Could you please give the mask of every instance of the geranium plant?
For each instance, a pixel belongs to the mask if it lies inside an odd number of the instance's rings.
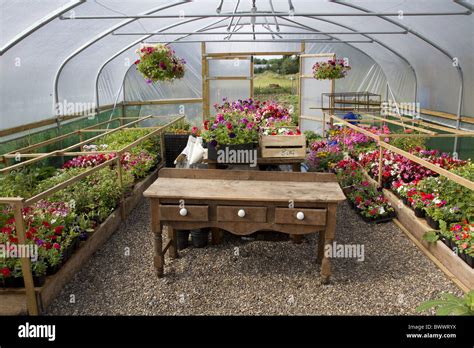
[[[318,62],[314,64],[313,69],[313,74],[315,79],[322,80],[330,80],[344,78],[347,74],[351,67],[346,63],[345,59],[331,59],[326,62]]]
[[[185,63],[184,59],[177,57],[174,50],[166,44],[158,44],[156,45],[143,47],[136,52],[139,54],[139,59],[135,61],[138,70],[144,77],[148,83],[160,81],[167,81],[175,79],[179,79],[183,77],[185,72]]]

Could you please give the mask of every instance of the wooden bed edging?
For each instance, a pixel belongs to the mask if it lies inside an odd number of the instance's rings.
[[[422,238],[426,232],[434,230],[427,223],[425,219],[416,217],[413,210],[408,207],[393,193],[389,190],[383,189],[384,196],[389,200],[396,212],[398,221],[403,227],[403,232],[408,233],[410,238],[415,240],[419,243],[413,243],[430,258],[440,270],[442,270],[450,280],[454,282],[459,288],[465,292],[474,289],[474,269],[467,264],[448,247],[443,242],[439,240],[435,243],[429,243]],[[364,172],[365,177],[374,185],[377,185],[377,182]],[[433,258],[440,262],[435,262]]]
[[[120,209],[123,209],[125,219],[131,212],[143,196],[143,192],[157,179],[159,170],[163,164],[162,162],[157,169],[135,185],[130,195],[124,201],[122,206],[117,208],[97,229],[92,236],[77,249],[69,260],[62,266],[58,272],[53,275],[47,277],[45,284],[41,287],[35,287],[40,312],[44,312],[55,298],[58,296],[64,287],[82,267],[85,262],[103,245],[118,228],[123,220]],[[27,315],[25,288],[7,288],[5,289],[0,289],[0,315]]]

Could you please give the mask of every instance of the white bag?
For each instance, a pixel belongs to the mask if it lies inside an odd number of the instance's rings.
[[[191,165],[202,161],[205,151],[202,145],[202,137],[195,137],[190,134],[187,144],[185,148],[177,158],[174,162],[177,168],[189,168]]]

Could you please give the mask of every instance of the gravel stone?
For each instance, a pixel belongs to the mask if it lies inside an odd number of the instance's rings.
[[[295,244],[291,241],[251,241],[226,233],[223,244],[198,249],[190,247],[180,251],[180,259],[174,260],[166,259],[165,277],[159,280],[155,275],[153,261],[153,237],[150,227],[150,209],[148,200],[142,199],[138,206],[102,248],[96,252],[53,302],[47,311],[48,315],[409,315],[416,314],[415,309],[421,302],[436,297],[438,293],[445,291],[458,295],[463,293],[392,223],[374,225],[366,223],[345,203],[338,209],[336,239],[337,244],[360,244],[364,246],[365,261],[358,261],[354,258],[333,258],[331,262],[333,275],[330,285],[321,284],[319,275],[320,267],[316,262],[318,234],[305,236],[302,244]],[[130,248],[130,255],[126,255],[126,247]],[[72,304],[71,295],[76,298]]]

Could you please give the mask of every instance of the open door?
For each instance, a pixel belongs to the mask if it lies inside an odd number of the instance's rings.
[[[206,58],[207,71],[206,72],[206,87],[208,94],[208,105],[205,106],[205,117],[213,116],[215,113],[214,104],[221,104],[223,99],[227,97],[230,100],[246,99],[253,96],[253,64],[251,56],[218,56],[208,55]]]
[[[300,97],[300,127],[302,131],[310,130],[322,135],[324,129],[326,128],[323,122],[329,122],[329,120],[323,118],[322,102],[321,97],[322,93],[334,93],[334,80],[318,80],[313,77],[312,66],[318,62],[324,62],[335,58],[335,53],[327,53],[325,54],[304,54],[300,55],[300,89],[299,93]]]

